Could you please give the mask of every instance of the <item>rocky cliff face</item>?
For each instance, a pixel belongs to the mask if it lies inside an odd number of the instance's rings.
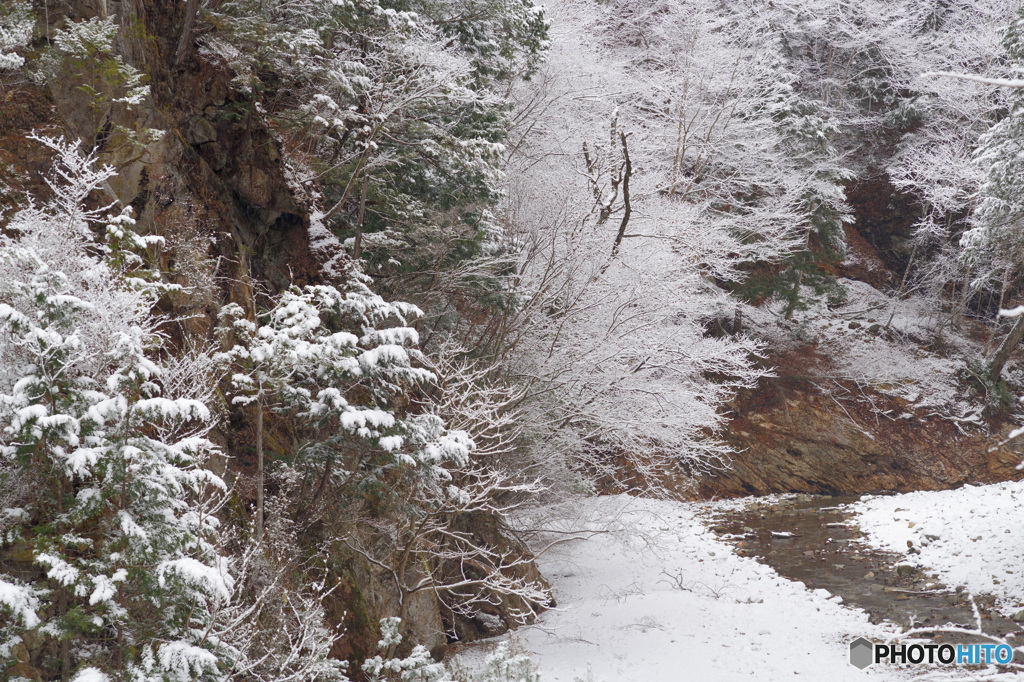
[[[756,389],[742,393],[732,404],[735,413],[725,438],[737,451],[730,471],[702,478],[698,489],[705,496],[736,496],[782,492],[841,494],[952,488],[968,483],[984,483],[1021,478],[1016,466],[1023,460],[1017,444],[1000,445],[1011,426],[996,422],[984,425],[961,425],[941,417],[915,414],[912,420],[902,416],[913,410],[900,400],[841,382],[810,377],[814,370],[802,372],[790,362],[779,363],[779,377],[763,380]]]

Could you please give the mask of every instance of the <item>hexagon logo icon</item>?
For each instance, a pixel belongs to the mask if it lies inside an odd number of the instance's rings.
[[[862,670],[873,663],[873,645],[870,641],[863,637],[859,637],[850,644],[850,664]]]

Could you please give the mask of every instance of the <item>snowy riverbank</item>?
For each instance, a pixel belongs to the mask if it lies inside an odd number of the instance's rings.
[[[559,607],[543,614],[535,625],[512,633],[513,648],[529,651],[545,682],[669,682],[688,680],[794,680],[1019,679],[1019,673],[990,668],[873,665],[862,672],[849,664],[849,642],[857,637],[906,642],[896,624],[870,624],[866,611],[844,605],[840,598],[782,577],[766,564],[733,552],[738,546],[753,554],[752,535],[722,535],[721,513],[746,507],[753,499],[686,504],[618,496],[583,499],[572,519],[564,520],[552,540],[578,534],[582,538],[559,542],[538,560],[552,584]],[[847,508],[867,545],[902,557],[897,563],[909,563],[951,587],[962,586],[975,595],[993,594],[998,610],[1010,616],[1024,606],[1024,577],[1021,570],[1024,548],[1019,523],[1024,502],[1024,482],[885,496],[867,496]],[[773,508],[785,499],[775,496],[756,499],[755,511]]]
[[[978,486],[968,486],[948,491],[923,491],[891,496],[866,496],[852,507],[858,513],[855,521],[865,534],[868,543],[879,548],[905,554],[905,563],[921,567],[950,587],[962,586],[976,594],[986,593],[996,596],[996,608],[1009,617],[1024,608],[1024,530],[1020,524],[1024,507],[1024,481]]]
[[[677,680],[834,680],[903,679],[901,671],[874,667],[861,672],[848,664],[848,643],[857,636],[881,638],[893,635],[895,629],[870,624],[864,611],[846,608],[824,591],[810,592],[802,584],[781,578],[771,568],[735,554],[698,520],[702,506],[620,497],[586,499],[578,519],[563,530],[611,528],[610,532],[558,545],[541,558],[540,567],[552,582],[559,607],[543,615],[535,626],[517,632],[515,638],[532,653],[545,681],[670,682]]]

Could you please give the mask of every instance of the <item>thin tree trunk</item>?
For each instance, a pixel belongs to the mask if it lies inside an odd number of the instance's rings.
[[[59,647],[61,658],[61,680],[66,681],[70,679],[71,665],[70,639],[66,638],[62,638],[59,643]],[[67,615],[68,607],[66,590],[62,587],[59,593],[57,608],[58,613],[62,615]]]
[[[989,376],[994,381],[998,381],[1002,370],[1014,349],[1019,345],[1024,335],[1024,315],[1017,318],[1016,322],[995,353],[989,366]]]
[[[963,311],[965,310],[971,294],[971,289],[970,280],[971,270],[968,266],[965,272],[964,283],[961,293],[960,300],[953,310],[950,317],[950,323],[955,329],[959,329],[962,321]]]
[[[796,274],[796,280],[793,289],[793,297],[786,307],[785,311],[784,319],[788,321],[792,320],[795,311],[799,303],[799,294],[802,283],[802,274],[798,271]]]
[[[612,258],[616,255],[618,249],[624,237],[631,215],[630,180],[632,172],[632,167],[627,142],[627,137],[625,133],[620,133],[620,137],[622,146],[624,161],[624,168],[622,182],[622,190],[623,194],[624,210],[622,218],[612,251]]]
[[[914,260],[918,246],[919,245],[915,242],[910,258],[905,269],[905,271],[892,308],[890,316],[885,325],[884,329],[888,330],[894,318],[899,300],[903,298],[910,270]]]
[[[1009,286],[1008,278],[1009,273],[1004,271],[1001,287],[1000,295],[997,310],[1004,310],[1004,303]],[[992,333],[986,343],[982,351],[982,355],[987,355],[991,345],[995,339],[995,333]],[[996,330],[998,328],[998,316],[997,318]]]
[[[368,186],[368,178],[364,177],[363,183],[361,188],[356,230],[353,247],[353,259],[359,259],[361,252],[362,237]]]
[[[326,223],[343,208],[353,187],[353,185],[366,162],[370,154],[372,147],[368,145],[372,140],[374,136],[373,133],[367,141],[367,147],[361,155],[354,171],[347,184],[342,197],[335,205],[324,214],[322,220]]]
[[[326,463],[325,470],[313,499],[309,506],[309,510],[314,510],[322,498],[331,475],[333,464],[333,456]]]
[[[257,401],[257,415],[256,424],[257,430],[256,439],[257,461],[257,504],[255,524],[257,538],[262,538],[264,515],[264,463],[263,440],[263,409],[262,402]]]
[[[181,64],[184,59],[192,40],[196,17],[198,12],[199,0],[188,0],[186,6],[184,19],[181,33],[176,49],[174,63],[176,66]]]

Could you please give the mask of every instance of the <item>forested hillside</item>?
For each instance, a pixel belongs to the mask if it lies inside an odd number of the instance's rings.
[[[572,521],[604,494],[664,499],[645,510],[710,496],[934,490],[1017,478],[1024,327],[1024,88],[1024,10],[1017,1],[631,0],[349,0],[6,0],[0,7],[0,677],[11,680],[381,680],[536,681],[528,650],[503,644],[472,666],[446,658],[453,648],[532,624],[561,598],[541,569],[547,551],[619,528]],[[695,591],[679,572],[676,591]],[[597,679],[633,679],[596,669]],[[704,522],[688,510],[687,529]]]

